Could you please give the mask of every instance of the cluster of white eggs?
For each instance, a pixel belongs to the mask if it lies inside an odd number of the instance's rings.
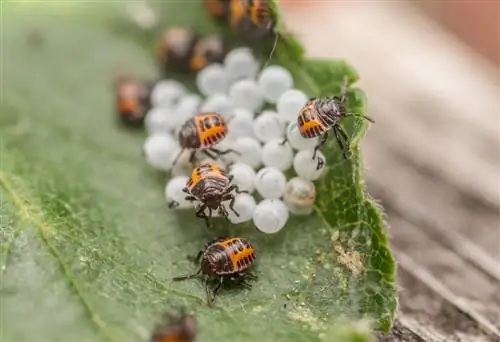
[[[206,67],[197,74],[196,85],[202,96],[188,92],[183,85],[173,80],[164,80],[156,84],[151,94],[152,108],[146,117],[145,124],[148,135],[144,145],[144,152],[148,163],[155,168],[170,172],[171,176],[166,185],[165,194],[167,202],[176,201],[180,210],[190,208],[198,204],[184,200],[187,194],[182,191],[192,172],[192,166],[189,161],[190,151],[183,152],[175,166],[173,162],[181,150],[177,137],[182,124],[196,115],[205,112],[218,112],[228,121],[228,135],[215,147],[220,150],[232,149],[240,153],[228,153],[215,160],[207,158],[199,162],[212,162],[225,169],[233,176],[232,183],[249,193],[235,193],[235,208],[239,216],[228,210],[230,222],[237,224],[253,220],[256,228],[265,233],[276,233],[284,227],[290,215],[309,215],[313,210],[316,193],[313,181],[321,177],[324,167],[317,169],[318,162],[312,159],[314,149],[319,139],[305,139],[300,135],[297,125],[298,113],[308,100],[308,96],[301,91],[294,88],[294,81],[290,72],[282,66],[272,65],[262,69],[249,48],[237,48],[227,54],[223,64],[213,64]],[[285,172],[292,168],[297,176],[287,180]],[[326,158],[319,150],[316,158]],[[255,192],[263,199],[257,203]],[[283,143],[286,136],[287,142]]]

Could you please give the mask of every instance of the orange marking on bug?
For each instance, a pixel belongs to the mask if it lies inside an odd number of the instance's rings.
[[[134,83],[124,83],[119,86],[118,95],[119,95],[118,108],[119,112],[131,113],[138,116],[141,110],[141,105],[139,99],[139,94],[140,90],[138,85]]]
[[[190,63],[190,69],[194,71],[197,71],[201,69],[207,65],[208,63],[206,59],[201,52],[195,52],[195,55],[191,58]]]
[[[224,13],[224,8],[223,4],[221,0],[205,0],[204,3],[206,8],[210,15],[214,16],[215,17],[221,17]]]
[[[219,142],[224,138],[227,133],[227,126],[226,122],[224,118],[221,114],[215,113],[209,113],[207,114],[199,115],[194,117],[201,144],[204,147],[209,147],[214,145]]]
[[[240,238],[234,238],[218,242],[218,244],[222,246],[230,258],[233,265],[233,269],[236,270],[243,268],[250,265],[253,261],[254,257],[251,256],[255,253],[254,247],[250,244],[248,242],[246,247],[245,241]]]
[[[186,185],[190,191],[202,180],[210,178],[217,178],[226,177],[225,173],[215,164],[203,164],[193,170],[191,176]]]
[[[157,342],[184,342],[189,341],[182,336],[171,335],[169,336],[165,336],[160,338]]]
[[[307,134],[308,132],[313,131],[313,133],[316,128],[319,132],[324,132],[326,129],[322,123],[317,119],[313,119],[308,122],[304,122],[303,124],[299,126],[299,131],[303,136]]]
[[[270,16],[269,5],[267,1],[259,0],[254,0],[250,8],[250,17],[252,22],[257,26],[262,28],[267,26],[270,22]]]
[[[230,26],[233,28],[237,28],[240,23],[245,17],[247,12],[247,8],[246,1],[244,0],[231,0],[230,5]]]

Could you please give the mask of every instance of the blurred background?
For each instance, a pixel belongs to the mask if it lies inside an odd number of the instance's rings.
[[[500,299],[499,138],[499,125],[500,1],[314,1],[280,0],[289,29],[304,43],[309,57],[345,58],[358,70],[361,78],[358,84],[367,92],[370,116],[376,120],[363,144],[368,190],[385,208],[390,229],[391,243],[395,250],[399,266],[400,303],[397,323],[392,336],[387,340],[422,341],[500,341]]]

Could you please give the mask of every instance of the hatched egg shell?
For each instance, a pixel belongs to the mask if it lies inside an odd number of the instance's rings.
[[[311,214],[313,210],[316,197],[316,189],[314,183],[308,180],[303,179],[299,177],[294,177],[288,181],[285,189],[285,193],[283,197],[284,202],[288,208],[291,213],[297,215],[307,215]]]

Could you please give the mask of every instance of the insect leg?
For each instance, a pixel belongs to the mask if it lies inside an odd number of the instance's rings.
[[[322,136],[319,143],[315,146],[312,158],[314,161],[316,158],[317,152],[326,142],[328,138],[328,132],[325,132]],[[323,158],[318,158],[317,163],[317,167],[318,171],[324,164],[324,162]]]
[[[202,270],[200,267],[197,272],[189,275],[178,276],[173,278],[174,281],[182,281],[184,280],[196,278],[200,276]]]
[[[175,208],[179,206],[180,204],[180,203],[174,200],[173,199],[170,203],[169,201],[168,208],[172,209],[170,208]]]
[[[214,302],[215,302],[215,298],[217,294],[222,287],[222,286],[224,279],[223,277],[220,277],[218,283],[212,292],[213,293],[209,295],[209,305],[212,306],[213,306]]]
[[[235,193],[250,193],[246,190],[240,190],[238,185],[234,184],[233,184],[227,188],[224,193],[224,195],[231,193],[234,189]]]
[[[185,197],[185,200],[193,202],[191,201],[194,201],[199,200],[194,196],[190,195],[189,195]]]
[[[344,76],[343,83],[342,87],[341,88],[340,98],[341,104],[344,104],[348,99],[347,95],[348,85],[349,80],[347,76]]]
[[[203,254],[203,251],[199,251],[199,253],[195,256],[197,257],[188,256],[187,259],[196,263],[200,263],[199,262]]]
[[[184,152],[185,148],[182,148],[179,152],[175,158],[173,162],[173,165],[176,165],[177,162],[182,153]]]
[[[185,193],[190,194],[188,187],[185,187],[181,190]]]
[[[196,151],[192,151],[190,155],[189,162],[192,166],[193,165],[195,164],[196,155]]]
[[[207,208],[205,204],[201,204],[203,205],[199,206],[195,214],[196,216],[197,217],[205,219],[206,224],[208,228],[211,228],[210,221],[211,214],[211,210],[209,211],[209,215],[207,216],[204,212],[205,209]]]
[[[285,137],[281,143],[279,144],[282,146],[288,142],[288,137]]]
[[[230,153],[234,153],[238,155],[241,155],[241,153],[235,150],[231,149],[224,150],[222,151],[215,148],[210,148],[210,152],[211,151],[215,153],[219,156],[221,156]]]
[[[214,155],[209,152],[210,151],[205,149],[201,151],[203,152],[202,153],[209,157],[210,158],[214,160],[218,159],[217,158],[217,155]]]
[[[236,216],[238,217],[240,216],[238,212],[237,212],[234,207],[235,201],[235,196],[229,193],[223,196],[223,200],[230,200],[229,207]]]
[[[343,128],[339,125],[338,124],[333,126],[333,130],[337,141],[342,151],[343,155],[345,159],[349,159],[350,151],[349,143],[349,139]]]
[[[224,205],[221,204],[219,207],[218,211],[219,215],[223,216],[225,219],[229,221],[228,214],[227,210],[225,209]]]

